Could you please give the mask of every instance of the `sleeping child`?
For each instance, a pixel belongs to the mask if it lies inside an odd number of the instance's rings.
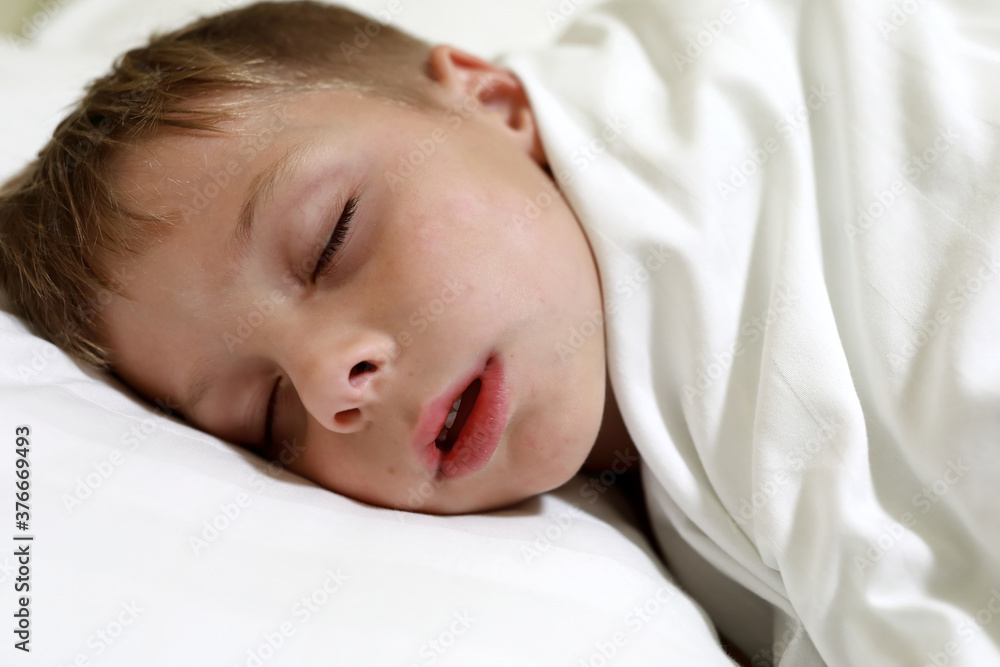
[[[1000,514],[994,482],[1000,478],[999,224],[1000,168],[1000,13],[955,0],[939,3],[610,1],[592,11],[564,1],[547,19],[563,32],[553,45],[489,62],[447,45],[431,46],[377,20],[315,2],[261,3],[198,21],[127,53],[90,88],[33,163],[4,187],[0,201],[0,278],[16,309],[33,328],[83,363],[115,374],[142,395],[209,433],[246,447],[331,491],[382,507],[438,514],[485,512],[557,488],[583,468],[617,477],[641,465],[646,504],[671,570],[755,665],[1000,665]]]

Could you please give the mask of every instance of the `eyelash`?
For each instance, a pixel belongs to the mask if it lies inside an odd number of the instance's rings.
[[[326,245],[316,263],[313,273],[313,279],[328,270],[334,257],[342,246],[350,230],[350,226],[355,214],[359,198],[355,196],[348,201]]]

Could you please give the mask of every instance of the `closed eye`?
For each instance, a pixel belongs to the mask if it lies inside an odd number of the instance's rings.
[[[354,196],[347,203],[328,241],[315,265],[312,277],[314,281],[320,275],[329,270],[335,257],[347,238],[358,204],[358,197]]]

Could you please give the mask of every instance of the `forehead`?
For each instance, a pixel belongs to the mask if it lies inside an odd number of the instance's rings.
[[[151,136],[124,150],[115,158],[112,167],[116,189],[123,197],[144,212],[184,215],[185,210],[203,210],[224,191],[239,183],[245,173],[268,154],[280,149],[293,127],[289,105],[265,109],[262,113],[227,120],[218,124],[218,131],[194,130],[164,127]]]
[[[235,101],[233,118],[215,124],[219,131],[192,130],[164,127],[151,136],[126,149],[114,158],[112,166],[116,189],[141,211],[173,217],[192,217],[192,213],[206,209],[225,191],[240,183],[248,184],[248,174],[293,145],[320,134],[340,133],[345,139],[366,130],[385,138],[417,121],[428,118],[426,111],[385,97],[365,93],[350,87],[314,89]]]

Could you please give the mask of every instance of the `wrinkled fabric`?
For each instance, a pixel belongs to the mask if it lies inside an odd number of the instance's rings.
[[[622,0],[566,17],[566,29],[555,45],[504,58],[527,87],[552,172],[585,228],[599,267],[605,303],[595,318],[606,325],[609,373],[624,419],[642,456],[648,503],[667,561],[727,634],[761,665],[992,665],[1000,662],[1000,221],[1000,6],[993,3],[847,0],[698,2]],[[570,327],[556,353],[566,356],[593,327],[593,321]]]

